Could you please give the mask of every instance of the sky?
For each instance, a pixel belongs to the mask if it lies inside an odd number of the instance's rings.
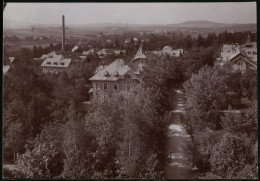
[[[62,15],[65,15],[66,21],[66,25],[75,24],[109,23],[136,24],[172,24],[195,20],[204,20],[222,23],[256,23],[256,2],[233,2],[231,3],[8,3],[3,13],[4,23],[10,21],[21,22],[25,22],[37,24],[61,24],[61,19]]]

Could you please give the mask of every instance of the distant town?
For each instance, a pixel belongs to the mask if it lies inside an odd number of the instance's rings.
[[[207,21],[189,21],[184,23],[161,26],[109,24],[105,28],[98,26],[66,26],[66,16],[62,15],[60,25],[49,27],[31,25],[23,28],[15,28],[5,27],[3,36],[3,178],[58,178],[62,179],[83,178],[118,178],[189,179],[258,178],[258,137],[257,76],[257,41],[256,24],[224,24]]]

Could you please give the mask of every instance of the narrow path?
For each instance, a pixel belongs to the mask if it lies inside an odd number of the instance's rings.
[[[172,121],[170,125],[169,124],[168,135],[168,139],[167,148],[169,161],[168,164],[165,169],[165,178],[175,178],[175,179],[179,178],[181,179],[196,178],[196,176],[195,171],[190,167],[192,167],[191,163],[189,163],[184,153],[184,149],[188,140],[190,139],[188,134],[186,134],[181,125],[181,118],[182,120],[185,113],[184,108],[184,97],[183,93],[179,90],[176,90],[176,95],[173,101],[175,106],[174,110],[172,110]]]

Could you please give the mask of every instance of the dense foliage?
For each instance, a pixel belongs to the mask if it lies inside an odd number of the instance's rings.
[[[184,83],[184,88],[186,92],[186,109],[187,113],[186,118],[182,123],[187,133],[191,135],[191,139],[186,150],[189,160],[197,167],[204,178],[257,178],[257,164],[256,159],[258,159],[257,154],[254,153],[258,141],[257,134],[257,114],[256,93],[254,92],[257,87],[256,80],[256,71],[246,72],[242,74],[230,71],[229,65],[222,67],[216,66],[211,67],[205,66],[200,69],[198,73],[191,76],[191,78]],[[232,109],[232,106],[245,109],[242,113]],[[248,93],[247,98],[243,97],[241,93],[245,88]],[[243,103],[240,99],[245,99],[248,101]]]
[[[145,51],[160,49],[167,45],[188,50],[182,57],[174,57],[149,55],[144,71],[146,75],[143,83],[139,86],[126,97],[119,95],[105,102],[90,106],[87,110],[82,103],[90,100],[88,92],[92,85],[88,79],[92,76],[97,66],[104,63],[108,64],[116,58],[112,55],[100,60],[95,56],[90,56],[88,61],[73,62],[67,70],[57,75],[43,74],[38,61],[31,59],[61,48],[61,44],[53,45],[45,48],[33,46],[33,49],[23,48],[15,53],[18,58],[4,77],[3,126],[3,141],[4,163],[14,163],[19,167],[19,171],[12,172],[6,168],[4,175],[15,177],[40,178],[162,178],[166,160],[166,151],[167,131],[170,119],[168,112],[172,109],[171,100],[175,88],[183,85],[187,98],[186,110],[188,114],[183,124],[192,139],[187,148],[189,159],[203,172],[208,172],[207,176],[234,178],[245,177],[255,178],[257,173],[257,116],[256,105],[246,114],[223,114],[222,110],[227,109],[229,104],[233,107],[240,105],[229,100],[235,99],[230,95],[236,95],[240,99],[242,90],[246,90],[251,101],[257,99],[256,72],[250,72],[243,75],[236,73],[230,73],[229,67],[221,68],[214,66],[214,61],[219,55],[219,43],[232,41],[225,37],[227,32],[217,35],[210,33],[206,39],[200,36],[196,39],[173,33],[165,35],[147,34],[140,35],[132,33],[127,33],[113,37],[116,41],[116,48],[126,48],[128,53],[124,59],[130,62],[140,43],[134,43],[133,37],[144,38],[143,46]],[[108,46],[90,39],[89,43],[95,48],[102,48]],[[245,34],[234,33],[233,41],[244,38]],[[225,130],[225,135],[214,133],[215,129]],[[130,37],[130,44],[125,47],[123,40]],[[223,155],[231,160],[222,158]]]

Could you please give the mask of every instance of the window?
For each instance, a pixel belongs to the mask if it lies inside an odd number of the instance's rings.
[[[127,74],[125,76],[126,79],[131,79],[131,75]]]
[[[106,77],[110,75],[109,74],[106,70],[104,73],[104,74]]]
[[[104,83],[104,90],[107,90],[107,83]]]
[[[59,63],[55,62],[54,61],[54,65],[57,65]]]
[[[99,83],[96,83],[96,89],[100,88],[99,87]]]
[[[50,63],[52,62],[47,62],[48,65],[52,64]]]
[[[131,84],[129,83],[127,83],[126,88],[127,92],[130,92],[131,90]]]
[[[118,89],[118,84],[114,84],[114,90],[117,91]]]

